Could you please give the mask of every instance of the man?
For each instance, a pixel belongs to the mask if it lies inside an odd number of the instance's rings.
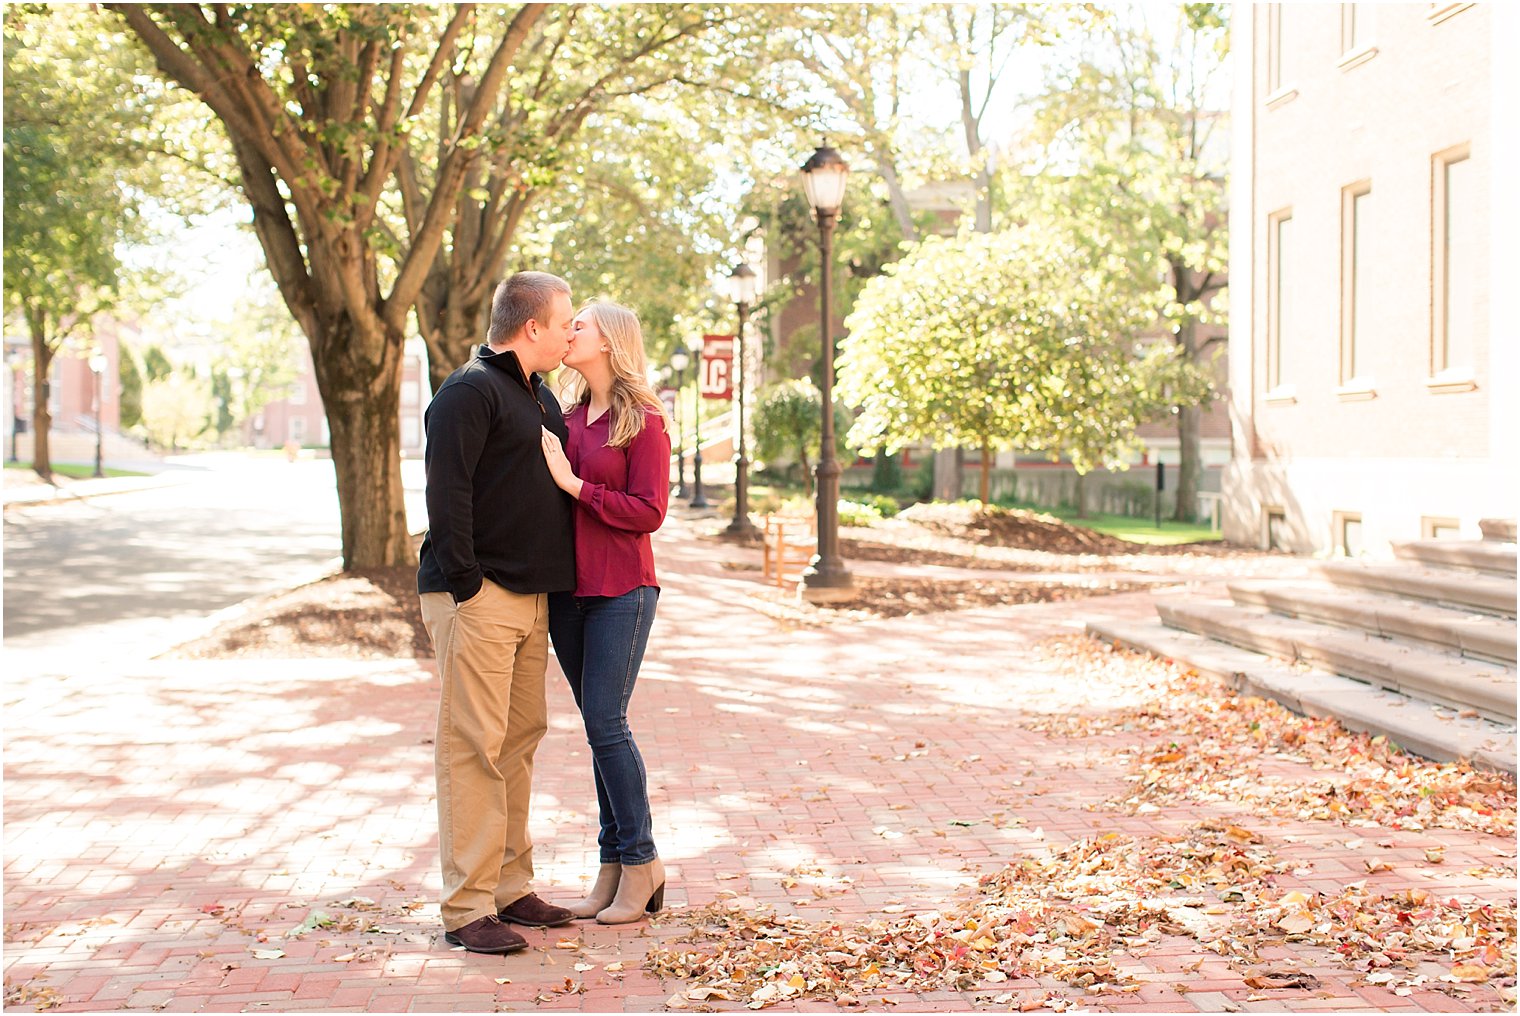
[[[548,928],[572,921],[571,911],[545,903],[529,890],[533,871],[527,822],[534,752],[546,729],[547,593],[575,589],[571,503],[552,480],[541,449],[541,426],[566,439],[562,411],[537,375],[557,367],[568,351],[573,311],[567,282],[544,272],[520,272],[500,284],[495,292],[486,344],[441,385],[426,413],[426,497],[430,527],[422,546],[418,582],[423,620],[434,646],[442,686],[435,752],[443,890],[441,909],[446,941],[480,953],[510,953],[527,947],[527,941],[503,922]]]

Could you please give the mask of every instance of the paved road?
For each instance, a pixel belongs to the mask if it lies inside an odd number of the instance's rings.
[[[245,598],[275,591],[331,566],[341,550],[338,507],[331,461],[301,461],[220,455],[197,457],[172,473],[172,485],[69,502],[9,507],[4,516],[4,631],[7,655],[33,653],[104,659],[122,653],[157,651],[191,636],[198,621]]]

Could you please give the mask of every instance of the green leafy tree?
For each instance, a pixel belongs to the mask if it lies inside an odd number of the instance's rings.
[[[141,136],[152,108],[139,84],[135,52],[118,33],[102,32],[88,8],[7,5],[4,14],[4,281],[6,313],[22,319],[29,335],[34,379],[33,469],[50,480],[48,381],[54,356],[68,344],[87,350],[94,316],[116,304],[124,284],[116,249],[142,233],[133,176],[146,158]]]
[[[142,400],[144,384],[143,372],[137,355],[127,344],[120,344],[118,348],[118,377],[120,389],[119,404],[119,425],[124,429],[136,428],[142,421]]]
[[[981,449],[981,497],[987,500],[993,452],[1018,449],[1068,456],[1080,475],[1102,465],[1122,467],[1124,454],[1134,447],[1134,428],[1162,412],[1172,399],[1186,400],[1197,386],[1170,355],[1135,354],[1135,339],[1150,317],[1133,288],[1133,272],[1116,257],[1095,257],[1056,228],[1028,226],[1016,231],[930,238],[866,286],[847,324],[849,334],[842,344],[839,393],[858,412],[848,439],[867,451],[925,441],[936,448],[966,446]]]
[[[408,316],[415,312],[435,383],[466,359],[481,336],[492,290],[517,252],[520,228],[531,206],[566,176],[578,131],[616,103],[673,85],[713,85],[717,69],[732,68],[726,86],[739,94],[752,43],[767,36],[751,29],[760,9],[725,5],[243,5],[109,4],[149,48],[165,75],[197,94],[225,127],[269,268],[308,341],[329,421],[343,518],[343,554],[347,568],[398,563],[408,554],[397,451],[401,349]]]
[[[302,364],[299,332],[270,287],[255,283],[236,301],[231,315],[214,326],[217,338],[211,369],[212,383],[217,406],[215,428],[219,438],[252,418],[270,402],[282,397],[299,376]]]
[[[142,353],[143,371],[148,382],[152,382],[162,380],[170,376],[174,371],[173,365],[161,347],[156,344],[149,344]]]
[[[568,168],[524,215],[505,271],[549,265],[569,281],[578,299],[605,297],[627,304],[638,312],[652,362],[666,361],[681,334],[719,331],[720,318],[703,315],[713,296],[709,283],[715,256],[731,243],[732,215],[713,193],[719,185],[716,166],[705,147],[690,142],[704,109],[714,116],[716,111],[688,94],[677,104],[644,96],[624,97],[613,111],[594,115],[564,149]]]
[[[756,454],[764,462],[791,460],[799,467],[801,481],[810,496],[814,490],[814,477],[809,452],[820,447],[822,432],[822,396],[818,387],[809,379],[794,379],[776,383],[761,391],[754,410],[753,424]],[[848,412],[843,406],[836,406],[836,454],[847,463],[854,457],[846,436],[851,421]]]
[[[142,426],[150,440],[159,446],[174,451],[183,449],[211,429],[216,406],[210,382],[179,370],[165,378],[151,382],[145,387],[142,398]]]
[[[1200,326],[1224,323],[1226,311],[1219,294],[1226,284],[1228,263],[1225,95],[1221,94],[1228,46],[1227,4],[1188,4],[1175,7],[1175,22],[1154,33],[1137,13],[1108,21],[1076,58],[1057,69],[1037,103],[1030,139],[1035,155],[1009,172],[1013,218],[1057,216],[1078,236],[1100,237],[1106,249],[1127,251],[1127,260],[1147,277],[1163,279],[1155,298],[1159,328],[1177,358],[1198,367],[1197,377],[1206,375],[1225,338],[1201,338]],[[1201,411],[1197,402],[1178,402],[1176,416],[1181,456],[1176,504],[1177,519],[1194,518],[1201,470]]]
[[[406,325],[442,245],[457,203],[485,155],[497,102],[545,5],[525,4],[485,17],[474,6],[257,4],[107,4],[149,50],[164,75],[196,95],[220,120],[235,157],[240,188],[253,209],[254,228],[282,298],[310,344],[316,377],[328,416],[342,521],[342,556],[347,569],[396,565],[410,560],[399,460],[399,392]],[[399,200],[389,188],[411,151],[412,136],[443,100],[450,104],[449,131],[435,169],[406,188],[410,209],[400,236],[383,213],[385,203]],[[440,95],[445,78],[457,86],[445,101]]]
[[[715,90],[731,98],[726,119],[738,119],[737,101],[754,104],[746,83],[767,35],[764,25],[786,12],[755,5],[677,4],[553,5],[535,24],[504,88],[494,98],[488,129],[445,224],[445,241],[435,252],[416,309],[435,387],[469,357],[484,334],[493,289],[509,268],[548,268],[568,277],[580,295],[609,292],[612,275],[663,282],[665,291],[641,306],[654,319],[674,317],[669,293],[692,276],[692,237],[716,211],[693,200],[711,179],[710,157],[720,116],[682,117],[683,107],[692,103],[712,114],[701,93]],[[427,188],[456,137],[464,98],[476,95],[478,73],[467,61],[444,72],[444,87],[432,112],[439,128],[414,131],[397,176],[406,231],[418,231]],[[637,286],[631,300],[656,294],[659,287]],[[703,259],[704,275],[715,250]],[[642,257],[660,264],[637,266]]]

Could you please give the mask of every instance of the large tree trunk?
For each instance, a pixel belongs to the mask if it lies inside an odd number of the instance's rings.
[[[428,357],[429,378],[435,392],[453,371],[471,359],[477,347],[486,339],[490,309],[496,286],[504,276],[507,257],[525,211],[538,192],[530,188],[486,205],[462,195],[455,208],[450,244],[440,248],[417,301],[416,316]]]
[[[334,358],[315,359],[318,382],[329,427],[341,516],[343,567],[348,570],[415,564],[406,518],[401,469],[399,412],[401,372],[386,365],[377,372],[347,370]],[[399,349],[401,336],[389,339]]]
[[[1180,462],[1173,519],[1180,521],[1190,521],[1198,515],[1198,492],[1201,469],[1201,409],[1196,406],[1179,407],[1177,426],[1178,430]],[[1198,355],[1196,338],[1197,323],[1190,317],[1183,322],[1176,341],[1182,346],[1186,360],[1194,362]],[[1174,271],[1179,299],[1192,300],[1197,296],[1192,288],[1188,270],[1179,265]]]
[[[491,297],[466,304],[458,295],[459,290],[445,290],[446,295],[440,300],[434,298],[438,290],[430,284],[418,306],[417,320],[428,354],[428,368],[432,391],[436,392],[452,372],[470,360],[479,344],[485,341]]]
[[[1201,425],[1202,409],[1196,406],[1186,406],[1179,409],[1177,427],[1179,440],[1180,460],[1176,493],[1176,505],[1173,517],[1178,521],[1192,521],[1198,516],[1198,497],[1201,474]]]
[[[963,478],[962,473],[963,456],[959,448],[947,448],[934,451],[934,465],[932,495],[933,499],[946,502],[958,500],[962,495]]]
[[[28,310],[27,314],[33,357],[33,449],[32,460],[33,468],[39,477],[48,482],[52,481],[49,441],[51,418],[48,405],[50,393],[50,366],[55,352],[46,341],[46,312],[39,310]]]

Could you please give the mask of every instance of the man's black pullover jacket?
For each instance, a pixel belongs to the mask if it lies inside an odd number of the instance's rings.
[[[495,352],[482,344],[475,358],[449,375],[426,410],[426,500],[430,527],[421,547],[418,592],[450,592],[458,603],[474,597],[486,577],[514,593],[543,593],[575,589],[572,501],[553,481],[542,452],[540,426],[546,427],[564,442],[568,435],[558,403],[537,375],[526,376],[514,351]]]

